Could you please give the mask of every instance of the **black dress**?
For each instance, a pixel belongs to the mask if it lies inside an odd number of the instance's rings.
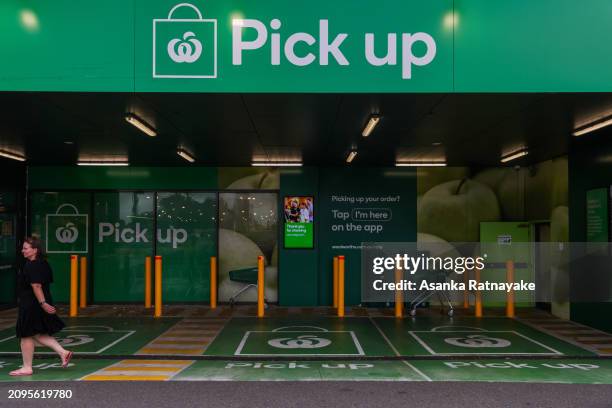
[[[31,284],[36,283],[41,284],[46,302],[52,305],[53,301],[50,293],[49,286],[53,281],[52,271],[46,260],[37,260],[31,261],[27,260],[22,271],[18,274],[18,301],[19,305],[16,332],[17,337],[29,337],[39,334],[45,334],[52,335],[58,332],[66,326],[63,322],[56,314],[48,314],[43,310],[35,296]]]

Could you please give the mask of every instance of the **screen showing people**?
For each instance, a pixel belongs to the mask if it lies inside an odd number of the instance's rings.
[[[284,238],[285,248],[313,248],[314,240],[313,232],[314,216],[314,199],[310,196],[292,196],[284,198],[285,234]]]

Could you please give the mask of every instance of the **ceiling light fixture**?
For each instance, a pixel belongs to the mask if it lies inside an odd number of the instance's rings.
[[[381,116],[377,114],[371,114],[369,118],[368,122],[362,132],[362,136],[364,137],[368,137],[372,132],[379,122],[381,118]]]
[[[444,167],[446,166],[446,162],[442,161],[433,161],[429,162],[425,161],[414,161],[412,162],[396,162],[395,165],[397,167]]]
[[[22,162],[26,160],[25,156],[13,153],[8,152],[6,151],[0,150],[0,156],[10,159],[19,161],[23,161]]]
[[[185,150],[181,148],[178,148],[177,150],[177,154],[184,159],[191,163],[195,162],[195,158],[188,152]]]
[[[252,162],[252,166],[258,167],[299,167],[303,165],[302,162],[281,162],[265,161],[261,161],[259,162]]]
[[[76,165],[83,166],[129,166],[128,162],[98,161],[79,161]]]
[[[525,156],[529,154],[527,149],[520,149],[522,150],[515,151],[504,156],[500,159],[501,163],[506,163]]]
[[[574,129],[573,136],[581,136],[588,133],[595,131],[608,126],[612,124],[612,114],[607,116]]]
[[[157,133],[153,126],[152,126],[145,121],[134,114],[128,113],[125,117],[126,121],[140,130],[149,136],[153,137],[157,135]]]
[[[358,154],[356,150],[354,150],[350,152],[347,157],[346,160],[347,163],[351,163],[355,158],[357,155]]]

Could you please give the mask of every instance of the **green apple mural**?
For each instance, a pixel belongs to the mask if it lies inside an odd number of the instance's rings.
[[[430,242],[437,247],[445,242],[452,250],[452,242],[480,242],[479,227],[482,221],[550,222],[550,242],[567,242],[569,238],[568,185],[568,157],[560,157],[525,167],[500,167],[479,169],[466,167],[428,168],[417,171],[417,210],[418,240],[420,246]],[[569,317],[569,297],[568,246],[550,244],[550,280],[552,313],[560,317]]]
[[[464,178],[469,176],[470,170],[466,167],[419,167],[417,170],[417,194],[421,196],[432,188],[445,182]]]
[[[418,232],[435,235],[449,242],[474,242],[479,240],[480,221],[498,221],[500,217],[500,211],[497,197],[491,188],[482,183],[465,178],[442,183],[432,188],[423,195],[417,214]]]
[[[219,270],[218,297],[220,301],[226,302],[246,285],[244,283],[231,281],[229,275],[230,271],[256,267],[258,256],[264,256],[264,254],[257,244],[244,235],[231,230],[219,228]],[[276,266],[268,266],[268,261],[265,259],[265,296],[268,302],[277,302],[277,279],[278,271]],[[249,289],[239,297],[238,301],[243,302],[253,302],[257,300],[255,289]]]
[[[234,190],[275,190],[279,189],[280,183],[280,171],[276,168],[249,167],[243,168],[240,167],[236,168],[219,168],[219,187],[223,189]]]
[[[487,185],[495,192],[500,206],[501,214],[501,219],[506,221],[515,220],[523,220],[524,214],[524,210],[523,206],[524,200],[524,192],[521,188],[521,170],[508,167],[504,168],[493,168],[484,170],[475,175],[474,180]]]

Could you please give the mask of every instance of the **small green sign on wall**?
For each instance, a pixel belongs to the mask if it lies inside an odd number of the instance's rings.
[[[608,188],[600,188],[587,191],[586,201],[587,215],[587,242],[608,242]]]

